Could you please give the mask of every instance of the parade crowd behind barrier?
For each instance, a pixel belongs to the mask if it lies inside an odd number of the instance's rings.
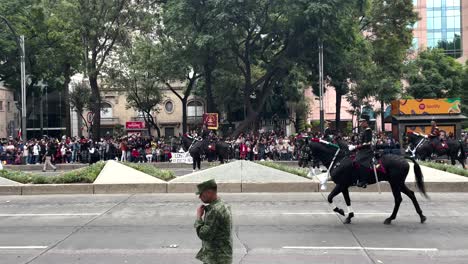
[[[53,158],[53,163],[57,164],[64,163],[92,163],[102,160],[116,160],[140,163],[147,162],[168,162],[183,163],[191,163],[191,158],[182,148],[180,137],[160,138],[133,136],[117,139],[112,137],[104,138],[96,142],[87,138],[73,138],[64,136],[59,139],[45,137],[41,139],[31,139],[26,142],[12,138],[0,140],[0,161],[4,164],[43,164],[46,151],[51,151]],[[214,134],[212,140],[223,140],[231,145],[229,159],[258,160],[291,161],[297,160],[300,155],[300,145],[296,136],[288,136],[271,131],[260,133],[243,133],[236,138],[218,138]],[[390,136],[383,134],[376,134],[376,148],[388,153],[401,154],[401,146]],[[340,135],[338,137],[353,145],[358,144],[358,134]],[[216,155],[212,152],[207,152],[204,157],[207,161],[216,161]],[[322,137],[321,133],[302,133],[308,137]],[[462,136],[463,143],[468,144],[468,136],[465,132]],[[197,133],[193,132],[192,135],[196,137]]]

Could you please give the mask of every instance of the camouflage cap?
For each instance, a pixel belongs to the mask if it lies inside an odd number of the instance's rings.
[[[197,190],[196,195],[199,195],[205,191],[208,190],[212,189],[217,190],[217,185],[214,179],[213,179],[201,183],[197,185],[198,191]]]

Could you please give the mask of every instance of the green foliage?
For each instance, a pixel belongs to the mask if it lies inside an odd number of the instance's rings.
[[[4,170],[0,171],[0,176],[14,181],[26,184],[58,184],[81,183],[93,183],[101,171],[105,164],[104,162],[99,162],[90,166],[83,168],[64,173],[60,175],[56,176],[45,176],[37,175],[16,171]]]
[[[158,131],[158,137],[160,137],[160,130],[154,116],[160,111],[158,105],[162,102],[163,98],[161,90],[165,85],[157,66],[157,53],[154,52],[154,47],[153,40],[148,36],[140,36],[135,38],[131,47],[123,47],[118,50],[118,59],[111,62],[106,70],[107,74],[106,78],[109,85],[120,90],[124,90],[127,95],[127,107],[143,114],[143,118],[150,132],[152,127]]]
[[[70,14],[74,12],[71,2],[67,0],[56,1],[34,0],[20,0],[18,1],[0,1],[0,14],[5,15],[18,35],[25,35],[26,65],[26,70],[29,80],[27,89],[28,97],[39,94],[40,89],[36,86],[41,80],[48,84],[49,90],[63,90],[68,84],[72,75],[80,68],[80,51],[79,46],[80,40],[77,28],[73,26]],[[0,70],[0,81],[4,81],[5,85],[18,93],[20,89],[20,75],[19,56],[14,37],[3,21],[0,21],[0,59],[2,66]],[[34,107],[28,107],[28,116]]]
[[[124,162],[123,164],[127,166],[152,176],[162,180],[167,181],[174,179],[175,177],[173,172],[168,170],[164,170],[157,168],[153,165],[152,164],[136,163]]]
[[[278,163],[267,161],[260,161],[256,163],[269,167],[279,170],[289,173],[297,175],[303,177],[307,178],[308,172],[308,170],[304,168],[297,168],[280,164]]]
[[[462,176],[468,177],[468,170],[455,166],[447,164],[444,164],[432,162],[420,162],[420,164],[425,166],[443,171],[455,174]]]
[[[67,172],[57,176],[44,176],[21,172],[22,171],[4,170],[0,170],[0,176],[11,180],[25,184],[61,184],[84,183],[93,183],[101,172],[106,163],[104,162],[98,162],[89,166],[75,170]],[[165,181],[168,181],[175,178],[175,177],[172,171],[164,170],[159,169],[150,164],[122,163],[125,165],[147,174]]]
[[[460,97],[461,93],[467,89],[463,89],[464,74],[466,74],[463,69],[463,65],[461,64],[452,57],[445,54],[443,50],[437,49],[430,49],[420,53],[416,59],[408,64],[406,72],[406,77],[410,85],[407,90],[410,95],[416,98],[447,98]]]

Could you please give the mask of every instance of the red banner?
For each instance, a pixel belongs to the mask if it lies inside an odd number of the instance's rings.
[[[126,122],[126,129],[129,130],[138,130],[145,129],[145,122],[139,121],[134,121],[130,122]]]
[[[207,126],[208,129],[213,130],[217,130],[219,125],[218,122],[218,113],[205,113],[203,116],[203,124]]]

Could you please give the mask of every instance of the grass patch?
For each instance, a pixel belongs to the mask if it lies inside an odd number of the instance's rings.
[[[83,183],[93,183],[103,168],[105,164],[104,162],[99,162],[90,166],[67,172],[60,175],[54,176],[44,176],[27,173],[19,171],[4,170],[0,171],[0,176],[11,180],[25,184],[60,184]]]
[[[432,162],[425,162],[421,161],[420,164],[425,166],[443,171],[455,174],[462,176],[468,177],[468,170],[466,170],[462,168],[451,165],[438,163]]]
[[[62,184],[85,183],[93,183],[101,172],[106,162],[98,162],[89,166],[63,173],[63,174],[55,176],[44,176],[12,170],[0,170],[0,176],[1,177],[24,184]],[[159,169],[150,164],[122,163],[125,165],[147,174],[165,181],[168,181],[175,178],[173,171]]]
[[[173,172],[169,170],[160,169],[150,164],[140,163],[136,163],[124,162],[123,164],[127,166],[142,172],[159,179],[166,181],[168,181],[176,178]]]
[[[297,175],[302,177],[309,178],[307,177],[308,173],[308,170],[303,168],[297,168],[280,164],[268,161],[258,161],[257,163],[262,165],[276,169],[289,173]]]

